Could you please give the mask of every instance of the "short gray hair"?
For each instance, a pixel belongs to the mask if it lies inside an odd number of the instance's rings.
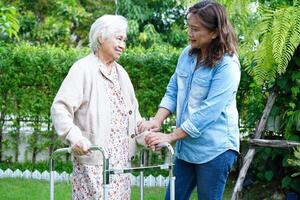
[[[91,48],[92,52],[96,52],[99,48],[100,47],[99,40],[98,42],[99,37],[107,38],[113,36],[111,35],[119,31],[125,31],[127,34],[128,28],[128,22],[126,18],[120,15],[104,15],[100,17],[92,24],[89,34],[89,47]]]

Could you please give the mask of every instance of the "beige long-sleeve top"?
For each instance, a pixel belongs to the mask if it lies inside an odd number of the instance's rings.
[[[87,56],[77,61],[70,69],[68,74],[65,78],[55,98],[51,108],[51,115],[53,124],[57,134],[70,144],[70,147],[85,138],[90,141],[92,145],[97,145],[106,148],[108,144],[108,139],[110,131],[110,119],[111,121],[110,103],[106,93],[103,76],[101,74],[101,69],[106,68],[97,57],[92,53]],[[138,108],[138,104],[131,81],[127,73],[123,67],[116,63],[122,94],[124,98],[129,116],[129,126],[128,130],[129,140],[129,159],[132,159],[135,153],[137,142],[144,145],[144,135],[139,135],[136,129],[137,123],[141,118]],[[77,156],[81,163],[96,165],[102,165],[102,160],[100,152],[93,152],[91,155]]]

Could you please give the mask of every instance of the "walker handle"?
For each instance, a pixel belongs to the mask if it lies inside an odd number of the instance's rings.
[[[167,142],[163,142],[158,144],[154,147],[161,148],[163,148],[164,147],[168,149],[172,156],[174,155],[174,150],[171,144]]]

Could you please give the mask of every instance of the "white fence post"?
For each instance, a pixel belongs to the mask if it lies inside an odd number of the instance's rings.
[[[42,172],[42,173],[37,170],[33,172],[26,170],[23,173],[22,171],[18,169],[14,171],[10,170],[12,169],[6,169],[4,172],[1,168],[0,171],[0,178],[22,178],[29,179],[44,180],[49,181],[50,179],[50,173],[47,171]],[[160,174],[157,178],[151,175],[147,176],[144,181],[146,187],[154,187],[158,186],[159,187],[163,187],[167,186],[168,182],[168,177],[166,178],[161,175]],[[57,182],[70,182],[71,180],[72,174],[69,174],[65,172],[65,171],[60,174],[56,172],[54,172],[54,181]],[[134,186],[139,186],[139,176],[135,176],[131,174],[131,185]]]
[[[42,175],[41,174],[38,170],[35,170],[32,174],[32,179],[34,179],[41,180]]]
[[[3,178],[4,176],[4,172],[1,168],[0,170],[0,178]]]
[[[49,180],[50,178],[50,173],[48,171],[44,171],[41,175],[41,179],[44,180]]]

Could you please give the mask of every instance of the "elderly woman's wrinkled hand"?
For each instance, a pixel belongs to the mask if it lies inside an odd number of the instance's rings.
[[[88,155],[90,153],[90,149],[89,151],[91,144],[89,141],[90,140],[84,139],[80,140],[79,142],[72,146],[72,152],[77,155],[81,156],[84,155]]]
[[[160,143],[166,142],[169,143],[173,142],[171,140],[170,134],[166,134],[159,132],[152,132],[148,134],[145,138],[145,142],[146,144],[151,150],[156,151],[154,150],[158,150],[161,149],[156,146]]]
[[[160,130],[161,124],[158,120],[154,119],[147,121],[141,121],[137,124],[138,128],[138,132],[141,133],[147,131],[151,131],[156,132]]]

